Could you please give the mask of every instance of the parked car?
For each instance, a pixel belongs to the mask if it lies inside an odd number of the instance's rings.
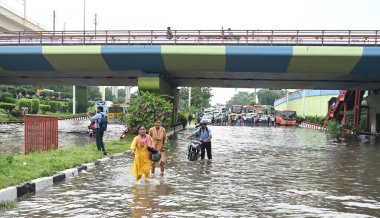
[[[208,123],[212,123],[213,115],[214,114],[206,114],[202,117],[201,122],[204,121],[206,121]]]

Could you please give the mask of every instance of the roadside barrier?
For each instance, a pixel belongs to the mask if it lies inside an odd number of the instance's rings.
[[[58,149],[58,117],[45,116],[29,115],[25,115],[24,120],[25,135],[24,138],[24,153],[27,154],[33,151],[44,151],[54,149]]]
[[[312,122],[304,121],[298,126],[302,128],[315,129],[320,130],[324,130],[327,129],[322,126],[323,125],[312,123]]]

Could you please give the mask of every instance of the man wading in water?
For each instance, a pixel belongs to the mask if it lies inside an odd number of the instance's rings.
[[[203,120],[200,123],[200,127],[197,131],[193,133],[189,136],[186,138],[190,139],[193,135],[198,134],[199,134],[200,138],[201,139],[199,139],[202,144],[201,145],[201,159],[203,160],[205,157],[205,150],[206,148],[208,160],[209,159],[210,161],[212,158],[211,147],[211,143],[212,135],[211,131],[207,126],[207,121]]]

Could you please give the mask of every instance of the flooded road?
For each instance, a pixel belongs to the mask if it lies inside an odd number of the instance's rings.
[[[60,120],[58,126],[59,126],[58,133],[58,141],[59,147],[62,147],[74,145],[85,145],[90,143],[95,142],[95,138],[88,136],[87,131],[87,126],[91,123],[87,120],[83,121],[73,120]],[[5,153],[9,152],[14,153],[24,153],[24,124],[0,124],[0,153]],[[123,125],[117,124],[109,124],[106,132],[104,135],[104,140],[113,140],[118,139],[125,128]]]
[[[336,140],[324,132],[297,128],[239,127],[212,127],[213,133],[213,160],[189,162],[185,157],[188,141],[184,139],[184,134],[189,134],[189,130],[179,133],[173,143],[173,149],[167,153],[167,173],[163,177],[156,175],[148,182],[135,182],[135,177],[130,174],[133,159],[129,155],[101,165],[88,173],[82,174],[36,195],[21,198],[16,209],[3,213],[2,217],[139,217],[143,216],[154,217],[380,217],[380,142],[378,138],[365,136],[361,137],[346,136]]]

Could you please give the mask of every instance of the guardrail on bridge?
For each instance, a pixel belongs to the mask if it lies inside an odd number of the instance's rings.
[[[34,31],[10,32],[4,32],[0,34],[0,45],[100,45],[114,44],[129,45],[304,45],[327,46],[331,45],[352,46],[379,46],[380,30],[233,30],[173,30],[169,31],[165,30],[104,30],[102,31]]]

